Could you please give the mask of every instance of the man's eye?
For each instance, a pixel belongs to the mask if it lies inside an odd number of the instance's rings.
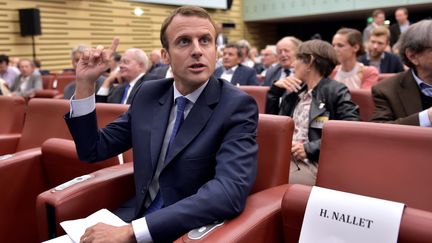
[[[181,45],[187,45],[189,42],[189,40],[187,39],[180,39],[178,43]]]
[[[209,44],[210,43],[210,39],[208,38],[202,38],[201,41],[201,43],[205,44]]]

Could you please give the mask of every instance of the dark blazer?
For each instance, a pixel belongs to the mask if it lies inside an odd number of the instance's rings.
[[[63,91],[63,98],[68,100],[74,95],[76,86],[76,82],[74,81],[65,86],[65,87]],[[97,93],[99,89],[102,85],[105,79],[105,77],[104,76],[100,76],[96,81],[96,88],[95,86],[96,93]]]
[[[419,126],[419,115],[418,113],[422,111],[420,88],[418,87],[411,70],[411,69],[382,81],[372,87],[372,93],[375,104],[375,109],[371,121],[375,122],[390,123]]]
[[[157,63],[151,66],[149,70],[148,69],[147,73],[151,73],[158,68],[167,67],[169,66],[167,64],[159,63],[161,62]]]
[[[111,89],[109,95],[107,96],[96,95],[96,102],[105,103],[121,103],[123,96],[127,83],[123,83]],[[157,76],[149,73],[147,73],[140,78],[133,87],[126,102],[126,104],[130,104],[132,99],[132,98],[139,88],[140,85],[145,81],[151,80],[155,80],[159,79]]]
[[[283,71],[282,65],[278,64],[272,67],[267,70],[265,78],[263,84],[263,86],[272,86],[273,82],[279,80],[280,77]]]
[[[218,221],[235,217],[243,210],[246,198],[255,180],[257,152],[256,135],[258,112],[256,103],[251,97],[225,81],[211,77],[206,87],[194,105],[180,128],[165,160],[165,165],[159,177],[160,189],[165,207],[153,213],[146,215],[146,221],[154,242],[171,242],[189,230]],[[66,114],[65,119],[76,144],[78,155],[81,160],[91,162],[103,160],[133,148],[135,188],[136,192],[135,218],[142,217],[145,210],[143,206],[153,174],[157,164],[173,103],[173,78],[144,82],[136,93],[128,111],[112,123],[99,131],[97,127],[95,111],[82,117],[71,118]]]
[[[163,66],[156,68],[153,70],[152,69],[152,73],[154,76],[155,74],[158,79],[162,79],[166,77],[167,72],[169,68],[169,65],[164,65],[166,66]]]
[[[399,57],[393,54],[388,52],[384,52],[384,58],[381,59],[379,72],[382,73],[394,73],[403,72],[404,68],[402,63]],[[365,65],[368,66],[370,65],[370,60],[368,60],[367,55],[368,54],[363,54],[357,59]]]
[[[236,84],[243,85],[252,85],[256,86],[259,85],[256,75],[257,75],[256,71],[252,68],[250,68],[241,64],[239,64],[232,77],[231,82],[234,85],[238,85]],[[215,77],[220,78],[223,73],[224,69],[224,67],[220,67],[215,70],[214,75]]]
[[[398,40],[401,34],[400,27],[398,23],[397,22],[389,26],[390,34],[390,46],[393,46]]]
[[[330,120],[341,120],[360,121],[359,111],[358,107],[352,102],[350,94],[347,87],[343,84],[334,80],[323,78],[312,91],[312,100],[310,109],[308,137],[309,142],[304,144],[305,151],[309,160],[318,162],[320,150],[322,128],[314,127],[311,126],[315,119],[319,117],[326,117]],[[284,96],[286,90],[273,85],[272,85],[267,95],[266,108],[266,113],[284,115],[292,117],[295,108],[300,100],[298,94],[299,93],[289,93]],[[300,92],[306,91],[307,87],[304,83]],[[282,102],[279,104],[280,98],[283,96]]]

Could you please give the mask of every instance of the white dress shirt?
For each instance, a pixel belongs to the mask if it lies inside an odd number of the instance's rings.
[[[224,68],[224,72],[222,73],[221,78],[227,80],[229,82],[231,82],[233,75],[235,71],[238,67],[238,65],[236,65],[228,69]]]

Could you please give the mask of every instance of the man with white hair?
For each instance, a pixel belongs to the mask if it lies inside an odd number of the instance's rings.
[[[97,93],[96,100],[97,102],[112,103],[129,104],[132,98],[142,83],[147,80],[154,80],[158,78],[153,75],[146,73],[149,64],[149,60],[145,52],[140,49],[132,48],[125,51],[121,58],[118,70],[110,73],[110,76],[106,78],[101,87]],[[116,79],[119,83],[118,85],[114,86]]]

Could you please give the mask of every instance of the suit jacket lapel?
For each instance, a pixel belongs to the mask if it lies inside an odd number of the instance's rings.
[[[325,100],[321,100],[321,98],[318,92],[320,84],[323,82],[327,82],[325,80],[321,80],[312,92],[312,98],[310,110],[309,125],[313,122],[313,120],[324,113],[327,109],[325,106]]]
[[[238,83],[241,83],[239,82],[241,79],[241,71],[240,69],[242,68],[240,64],[239,65],[235,71],[234,71],[231,81],[232,84],[235,85]]]
[[[411,69],[407,71],[406,72],[400,81],[400,86],[397,93],[398,93],[399,98],[404,109],[405,113],[406,116],[411,114],[416,113],[422,110],[422,107],[419,87],[418,86],[413,76],[412,71]]]
[[[152,120],[151,142],[151,158],[153,169],[157,166],[158,159],[159,157],[168,123],[169,118],[171,110],[173,103],[173,88],[171,83],[170,89],[169,87],[166,92],[162,94],[161,98],[160,98],[155,106],[154,106],[152,115],[153,119]]]
[[[167,166],[179,152],[180,152],[197,136],[204,127],[213,112],[213,106],[219,102],[220,93],[220,89],[218,80],[213,77],[211,77],[207,85],[194,105],[180,128],[170,150],[167,155],[164,166]]]
[[[133,98],[135,94],[143,82],[144,80],[145,75],[143,75],[135,84],[132,89],[130,94],[129,95],[126,103],[129,104],[131,103],[131,101]],[[123,90],[122,94],[124,92],[124,88]]]

